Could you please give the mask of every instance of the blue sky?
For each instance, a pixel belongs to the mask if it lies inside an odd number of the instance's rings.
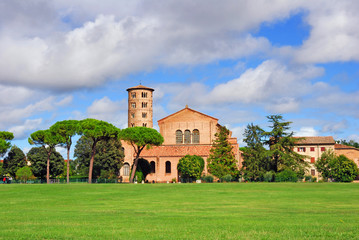
[[[14,132],[15,136],[13,143],[27,151],[32,147],[27,142],[28,136],[34,131],[47,128],[58,120],[93,118],[108,121],[121,128],[127,127],[127,88],[141,84],[154,88],[154,122],[183,108],[187,104],[194,109],[218,118],[220,123],[230,128],[242,147],[242,135],[246,125],[252,122],[267,128],[266,115],[282,114],[286,120],[293,121],[292,130],[299,136],[332,136],[336,139],[359,140],[359,26],[359,1],[268,1],[262,0],[240,1],[210,1],[206,0],[190,1],[159,0],[147,1],[88,0],[54,1],[38,0],[0,2],[0,129]]]

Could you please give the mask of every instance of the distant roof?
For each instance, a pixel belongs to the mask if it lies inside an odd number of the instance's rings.
[[[296,138],[302,138],[295,143],[297,144],[335,144],[335,142],[332,136],[316,136],[314,137],[293,137]]]
[[[139,86],[132,87],[127,89],[127,91],[132,90],[139,89],[143,89],[147,90],[154,91],[154,89],[141,85],[137,85]]]
[[[188,154],[190,155],[207,156],[210,154],[210,150],[213,146],[209,144],[207,145],[165,145],[153,147],[150,149],[144,149],[141,154],[141,157],[155,157],[159,156],[164,157],[182,157]]]
[[[336,149],[347,149],[358,150],[359,152],[359,149],[352,146],[345,145],[341,144],[335,144],[334,147]]]
[[[159,120],[157,121],[160,122],[177,114],[184,111],[193,111],[191,112],[197,113],[204,116],[211,118],[214,120],[218,121],[218,119],[208,115],[202,113],[198,111],[192,109],[188,107],[188,106],[187,104],[185,108],[178,111],[170,115]]]

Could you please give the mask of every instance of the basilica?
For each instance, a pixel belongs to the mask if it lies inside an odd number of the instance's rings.
[[[202,157],[205,162],[204,174],[207,175],[207,159],[210,153],[211,147],[219,126],[218,119],[185,106],[186,107],[158,121],[159,130],[164,139],[164,143],[160,146],[149,149],[143,150],[141,154],[141,158],[146,159],[150,164],[151,168],[151,172],[146,179],[150,182],[169,182],[174,180],[178,181],[180,177],[177,169],[177,165],[180,159],[186,155],[197,155]],[[128,89],[128,127],[142,126],[153,128],[153,95],[154,89],[140,85]],[[133,147],[125,142],[122,142],[125,153],[124,165],[120,171],[120,175],[124,182],[129,182],[130,169],[133,163],[134,155]],[[233,147],[233,151],[239,167],[240,159],[240,155],[239,146],[236,138],[229,136],[229,141]]]

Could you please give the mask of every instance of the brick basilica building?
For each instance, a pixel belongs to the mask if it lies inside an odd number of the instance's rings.
[[[147,160],[150,164],[151,168],[151,172],[145,179],[151,182],[165,182],[174,180],[178,181],[180,176],[177,170],[178,160],[188,154],[201,156],[205,162],[204,174],[207,174],[207,159],[210,153],[211,147],[219,126],[218,119],[207,115],[192,109],[187,106],[185,108],[166,117],[159,120],[158,123],[160,133],[165,140],[161,146],[143,150],[140,157]],[[154,89],[140,85],[128,89],[128,127],[142,126],[153,128],[153,95]],[[133,147],[125,142],[122,142],[125,153],[124,165],[119,172],[124,182],[128,182],[131,167],[133,163],[134,155]],[[240,160],[240,155],[239,146],[236,138],[229,136],[229,141],[233,147],[234,154],[239,166]]]

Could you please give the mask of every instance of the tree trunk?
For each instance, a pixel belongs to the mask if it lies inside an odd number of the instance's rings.
[[[88,181],[90,185],[92,182],[92,176],[93,166],[94,158],[96,151],[96,142],[95,140],[92,146],[92,155],[90,160],[89,173],[89,177]]]
[[[137,156],[139,155],[137,155],[134,161],[133,167],[132,170],[130,179],[130,183],[133,183],[134,178],[137,167],[139,157]]]
[[[50,182],[50,178],[49,174],[50,168],[50,163],[51,149],[50,149],[47,155],[48,155],[47,158],[47,175],[46,173],[47,184],[51,183]]]
[[[67,184],[69,184],[69,167],[70,169],[69,165],[70,167],[69,163],[70,159],[69,158],[70,152],[70,148],[68,148],[67,151]]]

